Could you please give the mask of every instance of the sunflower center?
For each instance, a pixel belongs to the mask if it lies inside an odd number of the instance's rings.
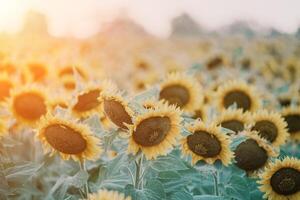
[[[82,137],[81,133],[77,131],[72,128],[62,124],[54,124],[49,126],[45,129],[45,130],[44,134],[48,142],[52,147],[60,152],[67,154],[77,154],[81,153],[86,149],[87,145],[87,144],[86,140]]]
[[[180,85],[172,85],[165,87],[160,93],[160,99],[164,99],[164,100],[168,101],[169,104],[178,106],[181,108],[188,104],[190,97],[189,91],[184,87]]]
[[[100,96],[100,90],[98,89],[94,89],[96,90],[92,90],[79,96],[78,95],[77,102],[73,109],[79,112],[82,112],[90,110],[98,106],[101,103],[98,100],[99,94]]]
[[[230,130],[235,131],[233,132],[237,133],[243,130],[244,128],[244,124],[240,121],[232,119],[233,120],[228,120],[221,123],[221,126]]]
[[[104,110],[106,114],[110,119],[113,123],[120,127],[124,129],[128,129],[127,128],[124,124],[124,123],[128,124],[132,124],[132,120],[130,115],[127,112],[124,107],[120,102],[113,100],[104,100]]]
[[[8,98],[10,94],[10,90],[12,89],[12,84],[10,82],[3,80],[1,81],[0,82],[0,101],[3,101],[7,96]]]
[[[32,92],[26,92],[28,93],[23,93],[15,97],[13,104],[15,110],[17,114],[26,119],[33,120],[38,120],[42,115],[46,114],[47,110],[47,109],[44,98],[37,94]]]
[[[238,145],[234,152],[235,153],[235,157],[236,165],[240,168],[247,171],[251,171],[256,170],[264,166],[267,161],[268,157],[266,150],[259,146],[257,142],[255,140],[251,139],[247,139],[247,140]]]
[[[279,99],[279,102],[282,107],[287,107],[291,105],[291,99]]]
[[[205,158],[208,158],[218,156],[221,151],[221,144],[219,140],[213,135],[209,134],[208,132],[202,131],[197,131],[193,134],[188,136],[187,139],[187,143],[190,150],[196,154],[201,156]]]
[[[148,147],[154,146],[160,144],[165,138],[169,132],[171,128],[171,122],[169,118],[167,117],[151,117],[142,121],[137,125],[136,129],[133,133],[133,137],[134,141],[140,145]]]
[[[236,103],[237,107],[243,109],[245,111],[250,110],[251,106],[251,100],[249,96],[244,92],[243,91],[235,90],[236,91],[232,91],[228,92],[224,98],[224,104],[225,108],[227,108],[231,106],[232,104]]]
[[[207,68],[211,70],[216,68],[223,64],[223,61],[222,57],[217,56],[217,57],[214,58],[207,63]]]
[[[277,138],[278,132],[277,128],[274,123],[271,122],[266,120],[262,120],[255,123],[254,127],[251,129],[259,132],[257,133],[263,138],[264,138],[269,141],[272,142]]]
[[[270,182],[273,190],[277,193],[283,195],[291,195],[298,192],[300,189],[300,173],[298,170],[291,168],[281,168],[272,175]]]
[[[30,64],[29,67],[30,71],[33,75],[34,81],[39,81],[44,80],[47,74],[47,72],[44,66],[39,64]]]
[[[300,131],[300,114],[292,114],[284,116],[284,118],[288,125],[288,129],[289,133],[294,134],[292,133],[296,133]]]

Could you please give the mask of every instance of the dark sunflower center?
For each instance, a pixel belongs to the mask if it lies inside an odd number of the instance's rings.
[[[98,106],[101,103],[98,100],[99,94],[100,96],[100,90],[98,89],[94,89],[96,90],[92,90],[79,96],[78,95],[77,102],[73,109],[77,111],[82,112],[90,110]]]
[[[300,131],[300,114],[292,114],[284,116],[284,118],[288,125],[288,130],[290,134],[292,134],[296,133]]]
[[[169,104],[179,106],[180,108],[184,107],[188,103],[190,99],[190,95],[188,89],[180,85],[170,85],[172,86],[168,86],[161,91],[160,94],[160,99],[164,99],[164,100],[168,101]]]
[[[237,107],[243,109],[245,111],[250,110],[251,106],[251,100],[249,96],[244,92],[243,91],[235,90],[236,91],[232,91],[228,92],[224,98],[224,104],[225,108],[227,108],[231,106],[232,104],[236,103]]]
[[[212,70],[218,67],[223,64],[223,60],[222,57],[217,56],[217,57],[214,58],[207,63],[207,68],[210,70]]]
[[[86,149],[87,145],[87,143],[80,133],[69,127],[65,125],[61,124],[55,124],[48,126],[45,130],[44,134],[48,143],[55,149],[59,151],[60,152],[67,154],[77,154],[81,153]]]
[[[236,133],[240,132],[240,131],[244,130],[244,124],[240,121],[236,120],[232,119],[234,120],[230,120],[222,122],[221,125],[223,127],[231,130],[235,132]]]
[[[259,146],[255,140],[251,139],[247,139],[247,140],[238,145],[234,152],[235,153],[235,157],[236,165],[240,168],[247,171],[251,171],[256,170],[264,166],[268,158],[267,152],[263,148]]]
[[[139,123],[136,129],[133,133],[133,138],[135,142],[143,146],[147,146],[148,147],[160,144],[165,138],[169,132],[171,128],[171,122],[169,118],[167,117],[152,117],[147,119],[146,119]]]
[[[277,193],[283,195],[291,195],[297,193],[300,189],[300,173],[298,170],[291,168],[281,168],[272,175],[270,182],[273,190]]]
[[[132,120],[131,117],[126,111],[124,107],[120,102],[113,100],[104,100],[104,110],[106,114],[113,123],[119,127],[124,129],[128,129],[127,128],[124,124],[124,123],[128,124],[132,124]]]
[[[31,120],[35,120],[39,119],[42,115],[46,114],[47,110],[46,105],[44,101],[44,98],[34,93],[28,92],[29,93],[24,93],[17,96],[14,101],[13,104],[14,108],[18,114],[24,118]]]
[[[269,141],[272,142],[276,139],[278,134],[278,130],[274,123],[271,122],[266,120],[262,120],[255,123],[254,127],[252,127],[252,130],[258,131],[258,134],[263,138],[264,138]]]
[[[187,139],[187,143],[190,150],[196,154],[201,156],[205,158],[208,158],[218,156],[221,151],[221,144],[219,140],[213,135],[209,134],[208,132],[202,131],[197,131],[193,134],[188,136]]]
[[[279,102],[282,107],[287,107],[291,105],[291,99],[279,99]]]

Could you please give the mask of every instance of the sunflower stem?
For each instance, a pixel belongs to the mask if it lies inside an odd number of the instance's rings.
[[[212,175],[214,180],[214,191],[216,196],[219,196],[218,179],[218,171],[216,170],[214,171],[212,171]]]
[[[87,199],[89,192],[88,181],[86,181],[86,183],[84,185],[84,190],[85,196]],[[81,159],[79,166],[80,164],[80,170],[82,170],[86,172],[87,172],[85,162],[82,160]]]
[[[139,157],[137,161],[135,161],[136,168],[135,179],[135,189],[140,189],[141,174],[142,164],[143,158],[143,154],[140,156]]]

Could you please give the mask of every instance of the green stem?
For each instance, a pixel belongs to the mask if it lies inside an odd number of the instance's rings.
[[[142,165],[143,157],[143,153],[140,157],[139,155],[138,161],[135,161],[136,168],[135,181],[135,189],[140,189],[141,173]]]
[[[218,171],[216,170],[212,172],[213,177],[214,181],[214,187],[215,195],[218,196],[219,196],[218,180]]]
[[[84,190],[85,196],[87,199],[89,192],[88,181],[86,181],[86,183],[84,185]],[[80,169],[86,172],[87,171],[86,168],[85,162],[82,160],[80,162]]]

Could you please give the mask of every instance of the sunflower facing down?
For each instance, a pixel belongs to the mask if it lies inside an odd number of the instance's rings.
[[[257,95],[257,93],[253,87],[242,81],[238,81],[234,80],[236,81],[229,81],[223,85],[218,88],[217,93],[217,99],[218,103],[217,103],[220,110],[223,110],[228,108],[235,103],[236,103],[238,109],[242,109],[243,111],[247,111],[251,112],[255,111],[259,108],[260,104],[259,98]]]
[[[277,147],[285,143],[289,136],[289,135],[286,128],[287,127],[287,123],[285,122],[283,117],[278,113],[274,112],[269,112],[265,110],[262,110],[255,113],[254,113],[252,117],[253,123],[251,130],[257,131],[259,135],[269,141],[273,146]]]
[[[226,166],[231,163],[231,159],[233,158],[233,154],[231,151],[229,146],[230,142],[229,137],[222,133],[219,127],[214,124],[206,125],[202,121],[197,121],[188,127],[187,128],[192,134],[181,140],[182,152],[184,155],[192,157],[192,164],[196,164],[197,162],[202,160],[209,164],[213,164],[217,160],[219,160]]]
[[[273,148],[268,141],[260,137],[256,132],[245,131],[240,134],[246,136],[247,139],[241,143],[236,147],[234,151],[235,161],[235,165],[239,167],[241,169],[245,170],[248,174],[256,176],[262,169],[270,163],[272,159],[278,156],[278,150]]]
[[[247,112],[243,112],[243,110],[241,109],[229,109],[222,112],[221,115],[216,118],[215,121],[216,124],[228,129],[232,130],[236,134],[239,132],[244,130],[249,123],[249,113]]]
[[[102,93],[100,98],[102,99],[103,103],[103,109],[105,113],[105,115],[109,118],[111,122],[117,126],[122,129],[128,129],[126,125],[127,124],[132,124],[132,117],[134,116],[134,112],[132,110],[128,105],[128,104],[120,94],[114,91],[109,92],[106,91]]]
[[[300,160],[293,158],[286,157],[283,161],[278,159],[268,167],[265,170],[260,176],[260,180],[257,182],[261,185],[259,188],[264,194],[264,198],[271,200],[300,200]]]
[[[37,86],[26,86],[16,89],[12,91],[10,99],[9,104],[10,109],[13,114],[13,115],[18,121],[29,125],[33,125],[43,116],[48,112],[48,96],[44,90],[43,90]]]
[[[170,74],[169,74],[166,80],[161,83],[160,88],[159,98],[160,100],[164,100],[170,104],[171,105],[175,105],[179,107],[183,110],[192,112],[196,109],[200,101],[201,104],[203,100],[203,95],[201,95],[202,90],[200,84],[193,78],[183,74],[179,73],[172,73]]]
[[[44,146],[45,152],[51,152],[51,156],[57,152],[58,152],[63,159],[66,160],[72,158],[79,161],[88,160],[94,160],[98,158],[102,151],[98,145],[100,140],[94,136],[88,126],[66,117],[56,116],[49,113],[44,117],[42,118],[39,124],[38,129],[38,133],[37,137],[40,139]]]
[[[287,124],[287,128],[291,139],[293,140],[300,141],[300,106],[293,108],[291,107],[287,108],[282,111],[282,115]]]
[[[97,192],[98,193],[88,195],[88,196],[87,200],[131,200],[131,197],[125,197],[125,195],[120,193],[116,191],[101,190]]]
[[[137,117],[133,125],[129,125],[130,139],[129,138],[128,152],[135,155],[140,149],[144,153],[147,159],[154,159],[158,156],[162,155],[166,155],[173,147],[173,146],[177,144],[177,140],[180,136],[180,126],[181,120],[180,114],[181,114],[180,110],[173,105],[165,105],[158,108],[149,110],[145,113]]]

